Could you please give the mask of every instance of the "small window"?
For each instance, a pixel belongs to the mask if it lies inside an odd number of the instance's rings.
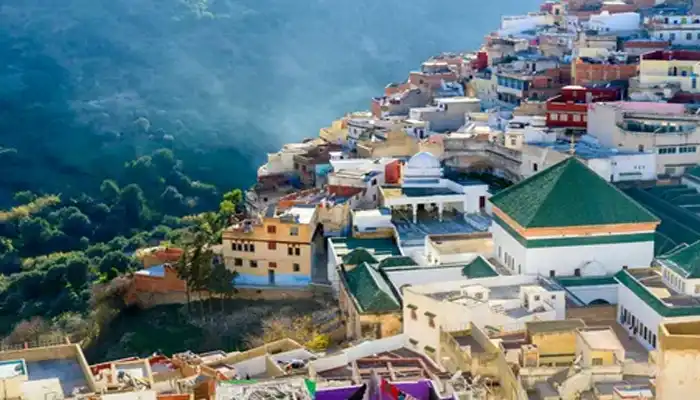
[[[276,232],[276,226],[274,225],[271,225],[267,226],[267,233],[270,234],[275,234]]]
[[[579,114],[574,114],[573,117],[573,121],[576,122],[580,122],[581,118]]]
[[[551,277],[555,277],[556,273],[555,274],[555,270],[550,270],[549,272],[549,276]]]
[[[686,40],[692,40],[692,33],[687,33],[686,36]]]
[[[276,250],[276,242],[268,242],[268,249],[271,250]]]
[[[533,295],[533,299],[534,301],[538,301],[540,300],[540,296],[539,295],[535,295],[534,297]]]
[[[299,272],[300,270],[300,264],[296,263],[294,263],[293,266],[293,272]]]
[[[596,366],[600,366],[603,365],[603,359],[601,358],[593,358],[592,361],[592,365]]]
[[[238,243],[237,246],[237,250],[239,251],[243,251],[243,245],[240,243]]]
[[[275,262],[269,262],[269,268],[277,268],[277,263]]]
[[[415,309],[411,309],[411,318],[412,320],[416,320],[418,319],[417,314],[417,310]]]
[[[290,255],[290,256],[294,254],[293,251],[294,253],[293,247],[289,246],[291,247],[288,247],[288,255]]]
[[[581,270],[580,268],[576,268],[574,272],[574,275],[578,277],[582,276],[581,275]]]
[[[255,246],[254,244],[250,244],[249,246],[250,252],[255,252]]]
[[[249,263],[250,267],[253,268],[257,268],[258,266],[258,264],[256,260],[250,260]]]
[[[377,184],[377,179],[373,179],[371,184],[372,186],[376,186]]]
[[[299,234],[299,228],[297,227],[291,227],[290,230],[290,235],[293,236],[298,236]]]
[[[434,328],[435,328],[436,325],[435,324],[434,317],[429,317],[429,319],[428,323],[429,327]]]
[[[231,249],[232,251],[236,251],[237,249],[237,244],[235,243],[231,243]]]
[[[241,266],[243,265],[243,261],[242,258],[234,258],[234,266]]]
[[[295,254],[296,256],[300,256],[300,247],[296,247],[295,250]]]
[[[551,113],[550,115],[550,119],[553,121],[558,121],[558,114],[556,113]]]
[[[533,170],[534,172],[538,172],[538,165],[537,163],[533,163]]]
[[[243,251],[244,251],[248,252],[249,250],[249,246],[248,244],[244,244],[243,247]]]

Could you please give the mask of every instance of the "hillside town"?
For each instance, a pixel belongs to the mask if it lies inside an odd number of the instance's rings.
[[[252,299],[323,298],[337,308],[312,316],[328,345],[320,346],[285,338],[246,349],[216,349],[198,354],[185,348],[178,354],[153,353],[89,365],[79,343],[32,344],[0,350],[0,400],[88,399],[93,400],[249,400],[258,399],[331,400],[555,400],[697,399],[700,388],[700,100],[700,3],[681,0],[547,0],[534,13],[502,17],[499,29],[488,34],[478,51],[436,54],[409,73],[405,82],[389,83],[378,96],[367,100],[368,111],[351,112],[321,129],[317,137],[285,145],[259,168],[256,183],[245,195],[245,213],[224,230],[216,253],[235,277],[236,296]],[[183,250],[165,246],[137,252],[144,268],[134,274],[124,300],[142,307],[179,302],[189,290],[173,266],[182,259]]]

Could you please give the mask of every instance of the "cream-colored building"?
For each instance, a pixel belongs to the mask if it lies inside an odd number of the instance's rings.
[[[700,364],[700,320],[691,322],[666,323],[659,326],[659,350],[656,360],[657,364],[656,385],[656,400],[692,399],[696,398],[700,390],[700,377],[697,372]]]
[[[698,152],[698,143],[700,143],[699,116],[687,113],[683,104],[635,102],[592,103],[588,110],[588,119],[587,128],[588,134],[595,136],[603,146],[623,150],[644,152],[645,151],[656,151],[656,171],[658,175],[681,176],[686,169],[700,163],[700,152]]]
[[[481,257],[477,257],[474,262],[483,263],[483,278],[410,286],[403,289],[403,328],[413,344],[436,359],[440,359],[440,332],[449,332],[467,330],[471,323],[492,333],[522,330],[528,321],[565,319],[565,292],[548,285],[535,276],[518,275],[508,276],[494,276],[489,274],[488,269],[493,274],[493,267]]]
[[[357,155],[363,158],[380,158],[385,157],[389,158],[404,157],[409,157],[421,152],[428,152],[440,158],[444,151],[444,147],[442,141],[428,139],[422,140],[408,134],[403,130],[393,130],[386,133],[383,140],[372,139],[360,141],[357,145]]]
[[[639,80],[642,85],[669,83],[676,83],[680,84],[681,90],[689,92],[698,92],[697,75],[700,71],[700,52],[683,50],[658,50],[642,55],[640,62],[640,73]]]
[[[283,211],[274,206],[269,206],[264,214],[244,221],[228,228],[223,233],[223,254],[227,268],[237,272],[236,285],[256,287],[304,287],[311,283],[314,267],[315,235],[319,223],[315,205],[297,205]]]

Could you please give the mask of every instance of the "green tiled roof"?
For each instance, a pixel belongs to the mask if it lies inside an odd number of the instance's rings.
[[[591,286],[608,285],[616,285],[617,282],[613,276],[590,276],[586,277],[560,277],[555,280],[560,284],[565,287]]]
[[[342,258],[344,264],[349,265],[358,265],[364,262],[375,264],[378,262],[366,249],[362,248],[356,248],[344,256]]]
[[[559,227],[631,223],[659,222],[656,217],[590,169],[575,157],[570,157],[498,193],[490,199],[493,204],[523,227],[527,228],[550,227]]]
[[[379,262],[377,269],[381,270],[384,269],[396,267],[410,267],[417,266],[417,264],[411,257],[405,256],[391,256],[393,257],[388,257]]]
[[[386,257],[401,255],[400,249],[393,238],[367,238],[338,237],[334,238],[331,238],[331,244],[337,254],[341,257],[352,252],[353,249],[363,248],[372,255],[375,259],[380,260]]]
[[[645,286],[632,276],[626,270],[622,270],[615,274],[615,279],[634,293],[637,297],[643,301],[656,312],[663,317],[700,316],[700,306],[671,306],[667,304],[648,290]]]
[[[678,273],[685,278],[690,279],[696,279],[700,278],[700,241],[698,241],[689,246],[686,246],[670,253],[659,257],[658,262]]]
[[[498,276],[498,274],[490,264],[481,256],[477,256],[475,259],[468,264],[463,267],[462,271],[462,275],[470,279],[475,278],[480,278]]]
[[[365,262],[350,270],[343,272],[349,294],[353,297],[361,313],[385,313],[397,311],[401,309],[399,301],[396,298],[388,284],[378,271]]]

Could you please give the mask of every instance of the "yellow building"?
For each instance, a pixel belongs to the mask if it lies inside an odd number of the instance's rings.
[[[667,323],[661,324],[658,331],[659,339],[659,348],[656,362],[658,371],[656,377],[656,398],[661,400],[697,398],[700,388],[700,379],[697,372],[697,368],[700,363],[700,321],[687,321],[689,322]]]
[[[348,135],[347,118],[348,117],[333,121],[330,127],[321,128],[319,133],[319,137],[329,143],[338,144],[346,144]]]
[[[428,138],[424,140],[418,139],[408,134],[403,130],[396,130],[388,131],[386,135],[386,140],[364,140],[359,142],[357,146],[357,153],[360,158],[375,158],[388,157],[392,158],[399,157],[409,157],[421,152],[429,152],[438,158],[444,153],[444,146],[442,140]]]
[[[576,345],[577,329],[585,327],[585,323],[580,319],[573,319],[569,320],[560,320],[528,322],[526,326],[527,341],[531,344],[536,346],[538,360],[535,365],[543,366],[547,365],[554,366],[568,366],[574,361],[576,354]],[[523,362],[523,365],[531,365],[531,364]]]
[[[315,240],[320,240],[315,235],[318,230],[316,205],[297,205],[283,211],[273,205],[268,207],[264,214],[227,228],[223,233],[223,253],[226,267],[237,272],[236,285],[244,287],[304,287],[311,283],[314,260]]]
[[[576,345],[577,358],[580,358],[580,362],[583,367],[620,366],[625,358],[625,350],[612,328],[606,327],[604,328],[580,328],[577,330]]]

